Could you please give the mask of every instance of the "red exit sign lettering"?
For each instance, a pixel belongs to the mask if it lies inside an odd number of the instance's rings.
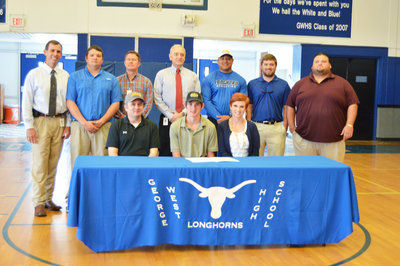
[[[243,25],[242,23],[242,34],[241,34],[243,38],[254,38],[256,33],[255,30],[255,25],[253,24]]]
[[[14,28],[24,28],[24,19],[23,15],[11,15],[10,18],[11,25],[10,26]]]
[[[255,33],[254,35],[254,29],[244,29],[243,32],[243,37],[254,37]]]

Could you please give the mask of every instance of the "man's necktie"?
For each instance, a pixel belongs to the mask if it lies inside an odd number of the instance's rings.
[[[183,105],[182,100],[183,102],[182,89],[182,82],[180,73],[180,69],[178,68],[176,71],[176,111],[180,113],[183,109]]]
[[[55,74],[55,70],[52,70],[51,73],[50,83],[50,87],[49,106],[49,116],[52,116],[56,115],[56,106],[57,88],[57,84]]]

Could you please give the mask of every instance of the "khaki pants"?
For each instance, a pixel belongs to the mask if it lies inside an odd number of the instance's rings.
[[[65,124],[65,117],[45,117],[41,116],[34,119],[34,128],[36,132],[37,139],[37,143],[32,145],[32,159],[31,172],[33,183],[32,187],[33,191],[33,195],[32,200],[35,206],[44,204],[48,201],[52,200],[54,187],[55,176],[58,162],[62,148],[63,142],[62,138],[65,127],[61,126]]]
[[[105,147],[108,135],[109,130],[111,123],[109,122],[105,123],[96,133],[88,133],[80,123],[74,120],[71,124],[71,160],[71,170],[73,169],[74,163],[76,158],[80,155],[89,155],[89,154],[101,156],[108,155],[107,149]]]
[[[314,142],[306,140],[299,135],[295,132],[293,132],[293,143],[295,154],[296,156],[303,155],[320,155],[340,162],[344,162],[345,148],[345,141],[341,141],[329,143]]]
[[[71,157],[71,173],[73,170],[75,159],[80,155],[95,155],[99,156],[108,155],[108,151],[105,147],[109,131],[111,124],[110,122],[105,123],[96,133],[91,133],[87,132],[81,124],[77,121],[73,121],[71,124],[71,141],[70,145]],[[68,190],[65,198],[67,202],[68,200],[69,192]],[[68,187],[70,182],[70,177],[69,176]]]
[[[255,122],[260,136],[260,145],[259,156],[264,156],[265,147],[267,147],[268,156],[283,156],[285,151],[286,131],[284,127],[282,122],[271,125],[264,124]]]

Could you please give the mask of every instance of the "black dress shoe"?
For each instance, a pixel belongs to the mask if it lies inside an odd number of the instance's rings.
[[[49,202],[46,202],[44,207],[51,211],[61,211],[59,210],[63,207],[57,205],[53,202],[51,201],[47,201]]]
[[[43,217],[47,216],[44,206],[45,205],[38,205],[36,206],[35,207],[35,211],[34,215],[38,217]]]

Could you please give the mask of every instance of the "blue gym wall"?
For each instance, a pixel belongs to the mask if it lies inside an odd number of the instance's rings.
[[[76,66],[76,70],[83,68],[86,65],[85,60],[85,55],[88,45],[98,45],[103,49],[104,57],[103,69],[111,73],[116,76],[123,74],[126,71],[123,63],[125,54],[129,50],[135,50],[135,37],[129,37],[97,36],[91,35],[90,37],[86,34],[78,34],[78,52]],[[172,45],[177,44],[182,44],[182,38],[152,38],[138,37],[138,51],[141,57],[141,65],[139,69],[139,72],[147,77],[153,82],[158,71],[171,65],[169,58],[169,52]],[[184,37],[183,40],[186,53],[185,67],[193,70],[193,42],[194,38],[190,37]],[[158,124],[160,113],[156,107],[153,107],[148,118]]]
[[[342,46],[321,45],[307,44],[301,44],[301,77],[309,75],[311,71],[312,62],[316,54],[322,52],[334,57],[363,58],[377,59],[375,95],[374,118],[374,138],[375,140],[377,117],[377,110],[378,106],[400,106],[400,76],[397,74],[400,73],[400,58],[394,57],[388,57],[388,48],[370,47]],[[294,55],[298,56],[298,52]]]
[[[313,57],[319,52],[323,52],[331,56],[342,57],[373,58],[377,60],[377,71],[375,92],[374,121],[374,127],[376,132],[376,115],[378,106],[400,106],[400,65],[400,58],[396,57],[388,57],[388,49],[375,47],[336,46],[328,45],[303,44],[294,46],[293,55],[293,78],[298,79],[310,74]],[[125,70],[123,63],[125,53],[129,50],[135,50],[135,37],[92,36],[88,37],[88,34],[78,34],[78,49],[77,60],[75,68],[79,69],[85,66],[85,55],[88,45],[97,44],[104,50],[104,57],[105,61],[102,67],[106,70],[117,76],[123,74]],[[146,38],[138,37],[138,49],[141,56],[141,66],[138,71],[148,77],[154,82],[155,75],[159,70],[171,65],[168,55],[170,47],[174,44],[182,44],[182,38]],[[28,71],[37,66],[37,61],[44,61],[44,55],[37,55],[36,59],[26,58],[26,54],[21,54],[21,83],[22,85]],[[193,62],[197,59],[193,59],[193,37],[184,37],[183,40],[186,51],[186,60],[185,67],[193,70]],[[70,73],[74,71],[74,60],[67,60],[63,57],[64,67]],[[149,118],[158,123],[159,113],[158,108],[153,108]]]

